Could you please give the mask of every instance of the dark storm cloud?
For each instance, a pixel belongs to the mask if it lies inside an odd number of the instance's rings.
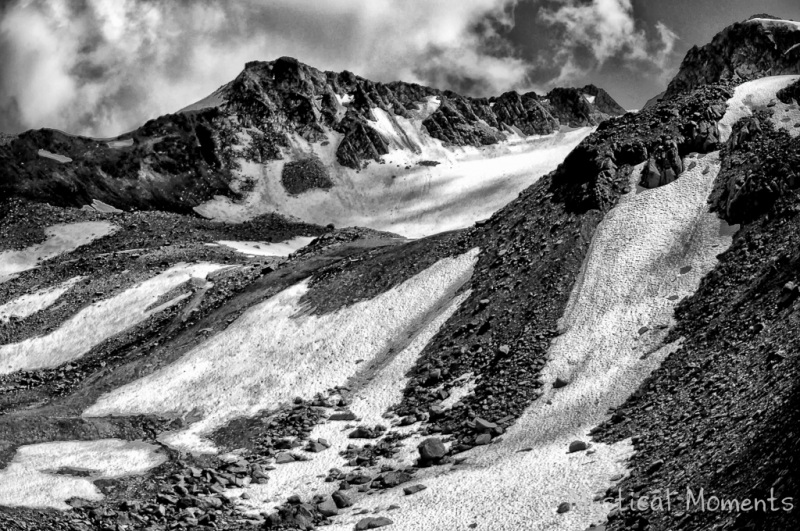
[[[638,59],[638,47],[650,45],[629,29],[625,17],[609,20],[600,15],[596,29],[587,13],[597,15],[605,2],[616,2],[624,13],[627,0],[597,0],[590,3],[595,11],[585,11],[586,2],[558,1],[542,17],[545,28],[562,33],[558,48],[548,54],[563,64],[556,65],[532,56],[524,57],[506,37],[515,24],[514,11],[522,0],[284,0],[259,1],[53,0],[19,0],[0,4],[0,130],[14,132],[33,127],[54,127],[84,134],[113,135],[131,129],[151,117],[175,111],[203,97],[236,76],[248,60],[271,60],[287,54],[319,68],[351,71],[375,80],[403,79],[480,95],[530,88],[533,69],[549,71],[561,82],[586,65],[578,60],[570,61],[569,50],[589,50],[593,61],[605,61],[616,52]],[[616,40],[606,39],[606,33],[622,36]],[[573,37],[578,30],[586,33],[586,38]]]

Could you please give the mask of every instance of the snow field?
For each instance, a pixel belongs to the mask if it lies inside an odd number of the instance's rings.
[[[676,301],[691,294],[716,261],[715,256],[730,245],[731,235],[707,209],[706,201],[720,165],[717,152],[694,160],[698,165],[670,185],[638,193],[628,193],[598,227],[582,272],[559,326],[563,332],[552,344],[542,378],[546,383],[545,392],[502,437],[502,441],[468,451],[466,465],[421,470],[414,479],[429,488],[408,498],[397,488],[383,495],[362,497],[355,506],[372,511],[395,503],[401,509],[388,513],[396,530],[460,530],[475,522],[480,530],[583,530],[594,522],[603,520],[613,505],[592,501],[627,471],[626,460],[633,454],[630,440],[611,445],[593,443],[589,452],[566,453],[570,442],[577,440],[589,441],[588,431],[605,419],[608,408],[623,402],[678,344],[661,345],[669,324]],[[337,518],[332,530],[349,530],[361,516],[350,513]],[[417,436],[407,440],[405,462],[409,465],[416,456]],[[556,514],[556,506],[565,501],[575,504],[569,513]],[[557,376],[571,381],[567,386],[556,390],[550,386]],[[646,325],[650,331],[638,333]]]
[[[322,316],[304,315],[300,300],[309,289],[308,281],[302,282],[249,309],[225,330],[197,347],[169,366],[106,394],[84,412],[83,416],[130,415],[144,413],[184,416],[191,412],[202,419],[183,430],[162,436],[162,442],[192,452],[215,452],[215,446],[201,437],[235,418],[254,415],[264,410],[276,408],[298,396],[309,399],[337,385],[343,385],[363,367],[384,360],[406,345],[418,330],[438,314],[454,293],[470,276],[478,254],[476,249],[457,257],[444,259],[396,287],[376,297]]]
[[[280,256],[284,257],[304,247],[313,241],[315,237],[307,237],[299,236],[286,241],[274,243],[270,242],[246,241],[217,241],[216,243],[232,248],[238,252],[253,256]]]
[[[178,297],[155,308],[149,308],[165,293],[194,277],[204,278],[211,272],[227,266],[202,263],[187,265],[178,265],[148,280],[113,297],[87,306],[51,333],[12,344],[0,345],[0,374],[7,374],[15,371],[54,367],[82,357],[96,345],[116,334],[120,333],[181,300],[186,295]]]
[[[345,459],[338,454],[351,443],[360,444],[367,442],[349,439],[348,434],[353,430],[343,428],[351,422],[330,421],[316,426],[309,436],[313,439],[323,438],[331,444],[331,448],[321,453],[312,453],[296,450],[295,453],[306,455],[311,460],[292,463],[279,467],[270,473],[269,483],[262,485],[253,484],[247,490],[250,500],[237,499],[241,511],[254,514],[275,509],[279,505],[285,502],[288,493],[299,494],[306,500],[322,489],[327,493],[337,489],[337,483],[324,483],[320,486],[320,476],[324,477],[331,468],[345,469]],[[435,312],[435,316],[416,335],[408,346],[399,353],[363,388],[358,391],[348,409],[359,417],[358,424],[373,426],[380,424],[388,427],[391,422],[382,416],[389,407],[399,402],[408,379],[405,375],[414,365],[426,345],[469,295],[468,291],[447,300]],[[226,494],[236,499],[244,489],[234,489]],[[416,427],[406,427],[399,430],[412,431]],[[461,280],[468,280],[468,275]]]
[[[721,142],[727,142],[731,134],[733,126],[740,120],[753,115],[754,109],[767,107],[771,102],[775,105],[769,108],[773,113],[771,120],[776,128],[785,130],[794,137],[800,135],[800,128],[794,126],[800,122],[800,111],[797,104],[785,104],[776,99],[776,93],[800,78],[798,75],[782,75],[763,78],[743,83],[736,87],[733,97],[727,101],[728,108],[725,114],[718,124]]]
[[[96,479],[112,478],[140,474],[166,461],[166,456],[158,451],[158,447],[141,442],[131,442],[115,439],[105,439],[85,442],[79,441],[44,443],[20,447],[7,467],[0,472],[0,506],[20,506],[66,510],[71,507],[65,502],[72,498],[80,498],[92,501],[99,501],[104,497],[93,483]],[[87,475],[75,475],[77,471]]]
[[[287,150],[286,159],[259,164],[240,161],[242,168],[241,179],[255,182],[255,189],[239,203],[220,196],[195,208],[202,216],[216,220],[241,222],[269,211],[295,216],[306,221],[324,225],[332,222],[337,226],[362,226],[396,233],[406,237],[415,238],[464,227],[489,216],[515,198],[520,192],[556,167],[577,144],[592,132],[594,128],[585,128],[543,136],[523,137],[511,134],[507,141],[494,146],[457,148],[445,147],[426,133],[421,125],[422,119],[439,104],[432,99],[409,119],[388,114],[380,109],[372,109],[377,120],[371,124],[391,145],[390,153],[382,158],[383,163],[370,162],[365,169],[358,171],[343,167],[336,162],[336,150],[342,138],[341,134],[329,130],[329,145],[310,144],[298,137],[292,139],[293,146]],[[283,187],[280,177],[286,161],[307,157],[312,153],[321,159],[329,171],[334,187],[324,190],[310,190],[298,196],[289,196]],[[437,166],[419,165],[428,159],[440,162]]]
[[[71,158],[66,156],[50,152],[49,150],[39,149],[37,154],[42,157],[51,159],[61,163],[66,163],[73,162]]]
[[[58,285],[36,291],[36,292],[23,295],[12,301],[0,305],[0,323],[7,322],[12,318],[23,319],[47,308],[53,304],[65,293],[84,277],[76,276]]]
[[[7,281],[18,273],[37,267],[39,262],[47,260],[60,254],[70,252],[80,247],[114,232],[116,228],[113,224],[106,222],[77,222],[79,223],[61,224],[52,226],[45,229],[46,241],[19,251],[0,251],[0,282]]]

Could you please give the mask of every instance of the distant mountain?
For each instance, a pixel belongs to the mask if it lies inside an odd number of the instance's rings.
[[[611,116],[625,112],[604,90],[590,85],[583,88],[555,89],[545,96],[508,92],[492,98],[470,98],[448,91],[402,82],[376,83],[349,72],[324,72],[285,56],[274,61],[248,63],[241,74],[208,97],[175,113],[152,120],[135,130],[114,139],[98,140],[45,129],[6,137],[0,144],[0,193],[69,206],[81,206],[99,200],[119,208],[158,209],[185,213],[217,195],[237,200],[245,197],[252,182],[244,166],[286,161],[285,189],[295,195],[309,189],[333,187],[330,175],[339,167],[360,170],[394,151],[406,152],[413,164],[423,161],[442,162],[444,154],[460,148],[500,145],[534,135],[549,135],[564,127],[592,127]],[[317,168],[307,183],[308,168]]]

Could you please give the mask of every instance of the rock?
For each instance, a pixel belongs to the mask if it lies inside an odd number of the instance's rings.
[[[393,521],[388,518],[384,517],[368,517],[362,519],[356,524],[355,529],[357,531],[361,531],[378,528],[386,526],[393,524]]]
[[[663,466],[664,462],[663,460],[659,459],[650,464],[647,469],[647,473],[649,474],[653,473],[659,469]]]
[[[276,461],[275,459],[276,464],[285,464],[297,461],[296,460],[293,455],[287,452],[281,452],[276,455]]]
[[[333,421],[353,421],[357,418],[355,414],[349,411],[345,411],[343,412],[337,412],[333,414],[327,419]]]
[[[321,452],[327,449],[327,446],[317,441],[310,441],[306,449],[306,450],[310,452],[317,453]]]
[[[556,389],[562,388],[569,384],[569,381],[558,376],[552,386],[555,390]]]
[[[176,505],[180,499],[176,496],[165,494],[159,494],[156,499],[158,503],[166,505]]]
[[[350,438],[361,438],[372,439],[377,437],[377,434],[371,429],[367,427],[360,426],[353,431],[347,436]]]
[[[488,431],[496,429],[498,425],[494,423],[484,419],[480,417],[476,417],[474,421],[476,429],[480,431]]]
[[[335,504],[337,508],[341,509],[349,507],[353,505],[353,503],[347,494],[340,490],[333,492],[331,497]]]
[[[406,472],[400,471],[393,471],[389,472],[383,476],[381,481],[384,488],[392,488],[406,482],[410,481],[412,478],[412,476]]]
[[[569,448],[569,453],[573,453],[585,450],[589,447],[585,441],[577,440],[570,443]]]
[[[338,507],[332,496],[328,496],[325,500],[317,504],[316,508],[322,515],[327,517],[334,516],[338,514]]]
[[[685,266],[681,268],[680,267],[679,273],[682,275],[687,273],[691,271],[692,270],[692,266]]]
[[[439,438],[432,437],[424,440],[419,444],[418,449],[421,459],[425,461],[438,461],[446,455],[446,448]]]
[[[485,445],[490,443],[491,441],[491,435],[487,433],[485,433],[478,435],[475,439],[475,444],[478,445]]]
[[[407,495],[412,495],[428,488],[425,485],[421,484],[417,484],[407,487],[406,486],[403,490],[406,496]]]
[[[558,506],[557,511],[558,514],[562,514],[570,511],[571,509],[571,504],[568,502],[563,502]]]

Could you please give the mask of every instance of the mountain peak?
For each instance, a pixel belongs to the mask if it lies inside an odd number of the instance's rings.
[[[703,85],[724,82],[732,82],[736,83],[766,76],[800,73],[800,23],[766,14],[755,15],[744,21],[735,23],[725,28],[714,37],[711,42],[701,47],[695,46],[688,51],[677,74],[670,83],[665,94],[665,98],[670,98],[681,92],[688,91]]]

